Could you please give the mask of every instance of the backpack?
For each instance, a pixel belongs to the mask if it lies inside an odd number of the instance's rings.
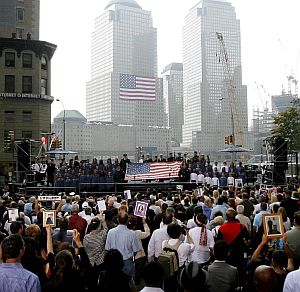
[[[174,245],[169,245],[168,242],[165,245],[158,257],[158,261],[161,265],[163,269],[164,273],[164,279],[167,280],[171,277],[174,276],[179,269],[179,261],[178,254],[177,250],[182,243],[180,240]]]

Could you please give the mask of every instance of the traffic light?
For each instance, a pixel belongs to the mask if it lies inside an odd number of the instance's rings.
[[[229,136],[225,136],[225,144],[228,145],[229,143]]]
[[[233,144],[233,135],[230,135],[229,138],[229,144]]]
[[[53,143],[53,148],[55,149],[59,148],[59,142],[58,138],[56,138],[54,139],[52,145]]]
[[[56,148],[62,149],[62,141],[60,140],[58,140],[58,147]]]

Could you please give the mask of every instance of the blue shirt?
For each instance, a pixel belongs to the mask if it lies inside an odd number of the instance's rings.
[[[38,277],[34,274],[23,268],[23,266],[19,263],[4,263],[0,265],[0,291],[3,292],[40,292],[41,290],[40,283]]]
[[[136,252],[142,249],[142,247],[134,231],[128,229],[127,226],[123,225],[118,225],[118,226],[110,230],[109,231],[107,237],[105,248],[105,250],[115,249],[119,250],[123,257],[123,261],[128,259],[133,258],[135,252]]]
[[[262,218],[263,216],[261,215],[265,214],[269,214],[269,212],[267,211],[263,211],[263,210],[259,212],[259,213],[255,215],[253,223],[253,227],[256,227],[256,231],[257,233],[258,229],[262,224]]]
[[[215,216],[215,213],[219,211],[221,211],[223,215],[224,220],[226,220],[227,216],[226,217],[226,212],[228,208],[227,206],[223,204],[224,205],[217,205],[214,207],[213,208],[210,216],[210,220],[213,220]]]

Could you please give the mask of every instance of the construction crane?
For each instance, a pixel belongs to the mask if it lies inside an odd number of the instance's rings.
[[[228,99],[231,113],[232,127],[233,145],[244,145],[244,137],[241,126],[241,121],[239,108],[237,103],[236,94],[236,88],[232,71],[230,66],[230,62],[222,33],[216,32],[216,36],[220,44],[220,48],[219,61],[223,66],[224,76],[227,94],[228,94]]]

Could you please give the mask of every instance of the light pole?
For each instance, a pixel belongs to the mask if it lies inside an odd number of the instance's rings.
[[[56,99],[56,101],[60,102],[62,104],[63,108],[63,149],[66,150],[66,131],[65,133],[66,127],[66,123],[65,108],[64,104],[60,99]]]

